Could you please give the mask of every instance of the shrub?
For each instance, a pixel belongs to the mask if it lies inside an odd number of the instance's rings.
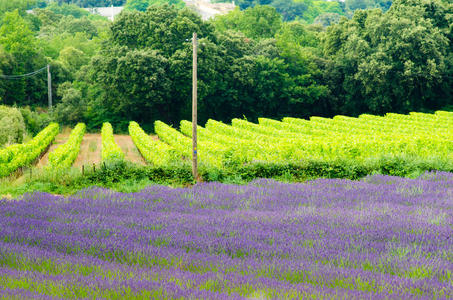
[[[51,120],[50,114],[43,112],[32,111],[29,107],[23,107],[19,109],[21,113],[25,124],[26,131],[32,136],[34,136],[50,124]]]
[[[0,147],[6,144],[22,143],[25,132],[26,132],[24,120],[21,113],[17,108],[13,108],[5,106],[0,106]]]

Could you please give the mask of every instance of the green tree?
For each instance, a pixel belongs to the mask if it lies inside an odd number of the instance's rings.
[[[177,50],[182,49],[186,40],[192,39],[192,33],[197,32],[200,37],[205,37],[212,36],[214,29],[210,24],[203,22],[199,16],[188,8],[184,8],[179,10],[173,6],[165,5],[154,6],[145,12],[132,11],[121,13],[112,25],[112,39],[113,43],[134,48],[142,48],[147,47],[161,51],[165,56],[169,56]]]
[[[280,57],[282,57],[287,65],[288,79],[289,83],[287,83],[289,96],[287,114],[291,115],[307,117],[312,114],[323,115],[327,114],[332,110],[324,103],[329,91],[323,82],[322,71],[320,41],[318,27],[305,25],[298,22],[291,22],[284,25],[281,30],[276,36],[276,44],[279,49]]]
[[[26,10],[31,8],[36,4],[36,0],[0,0],[0,18],[7,12],[11,12],[17,9],[22,15],[25,15]]]
[[[126,122],[129,120],[137,120],[137,122],[146,122],[150,120],[161,119],[168,120],[168,116],[173,108],[171,103],[167,102],[170,89],[170,82],[168,78],[168,60],[159,54],[156,50],[146,49],[130,49],[124,47],[113,47],[106,50],[100,55],[94,57],[92,61],[93,75],[93,80],[99,84],[105,91],[105,96],[102,103],[120,117]]]
[[[177,8],[181,9],[181,8],[185,7],[185,2],[182,0],[129,0],[126,2],[125,9],[128,10],[136,10],[144,12],[146,11],[148,7],[155,5],[162,5],[166,4],[174,6]]]
[[[315,19],[319,16],[323,14],[330,13],[334,13],[339,15],[343,15],[344,13],[339,3],[340,2],[332,1],[313,1],[306,11],[303,16],[303,19],[309,23],[313,23]]]
[[[26,62],[30,60],[29,58],[35,54],[36,39],[35,38],[32,31],[29,29],[28,25],[20,15],[17,9],[14,12],[6,13],[3,20],[3,24],[0,28],[0,43],[4,48],[8,52],[12,54],[17,60],[17,61]]]
[[[35,8],[33,11],[34,15],[40,20],[40,27],[42,26],[47,27],[45,26],[49,26],[56,27],[59,22],[61,18],[61,15],[57,14],[50,10],[49,9]]]
[[[61,19],[57,27],[58,31],[62,33],[66,32],[73,35],[79,32],[85,33],[88,39],[91,39],[99,34],[96,27],[88,18],[81,18],[77,19],[71,16],[69,16]]]
[[[392,4],[392,0],[345,0],[345,9],[348,11],[353,12],[358,9],[366,9],[379,8],[383,10],[384,12],[388,10]]]
[[[63,65],[68,71],[72,73],[76,73],[82,66],[88,63],[88,59],[85,54],[84,52],[71,46],[67,46],[60,51],[59,57],[59,61],[61,61]]]
[[[0,28],[0,44],[6,52],[8,52],[14,59],[15,65],[10,74],[22,74],[33,71],[44,66],[47,62],[44,58],[37,50],[37,42],[32,31],[29,28],[27,23],[20,15],[17,9],[14,11],[5,13],[3,20],[3,24]],[[3,97],[7,104],[19,103],[23,104],[25,103],[30,104],[42,98],[45,92],[44,85],[44,78],[41,76],[35,76],[11,82]]]
[[[213,23],[217,30],[223,32],[227,30],[241,31],[247,36],[255,39],[266,38],[273,38],[282,25],[281,16],[273,7],[267,6],[255,6],[242,11],[236,9],[225,15],[220,15],[216,16]]]
[[[314,19],[313,23],[315,24],[319,24],[325,27],[327,27],[333,24],[335,24],[339,22],[342,16],[340,14],[336,13],[326,13],[319,15]]]
[[[72,16],[76,18],[80,18],[84,16],[88,16],[91,14],[86,10],[85,10],[74,4],[70,4],[53,2],[48,5],[46,9],[51,11],[56,14],[66,16]]]
[[[73,87],[73,85],[69,82],[65,82],[59,86],[57,93],[61,100],[55,107],[52,113],[56,121],[61,124],[65,124],[73,126],[80,122],[85,122],[84,114],[86,110],[86,102],[82,96],[81,91]]]
[[[6,144],[22,143],[26,130],[24,120],[21,113],[18,109],[0,105],[0,148]]]
[[[149,1],[147,0],[128,0],[125,5],[125,10],[135,10],[145,12],[149,5]]]
[[[297,18],[298,17],[302,17],[312,3],[312,1],[310,0],[304,0],[296,2],[292,0],[276,0],[272,1],[271,6],[275,7],[278,13],[279,12],[282,16],[284,21],[291,21]]]
[[[381,10],[361,11],[356,11],[352,19],[348,20],[343,19],[340,24],[329,27],[324,42],[326,54],[334,58],[334,62],[338,77],[331,82],[332,90],[336,90],[336,94],[344,94],[343,103],[343,113],[350,113],[357,114],[365,111],[375,113],[382,113],[390,111],[406,112],[411,110],[432,109],[445,105],[451,101],[450,88],[444,84],[450,82],[451,74],[449,70],[449,49],[451,44],[445,30],[441,27],[435,25],[434,19],[430,19],[432,6],[436,7],[436,19],[442,24],[441,20],[451,14],[439,0],[423,0],[419,1],[405,0],[396,0],[391,8],[385,15]],[[339,90],[339,85],[344,90]]]
[[[12,55],[7,52],[0,45],[0,75],[7,75],[12,74],[13,70],[14,70],[14,66],[16,63],[13,58]],[[7,91],[11,91],[15,83],[14,81],[7,80],[0,78],[0,103],[4,102],[5,100],[5,95]]]

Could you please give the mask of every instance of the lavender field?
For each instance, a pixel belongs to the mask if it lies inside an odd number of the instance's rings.
[[[453,297],[453,173],[428,173],[417,179],[408,179],[375,175],[359,181],[321,179],[301,184],[287,184],[269,180],[257,180],[245,186],[210,183],[177,189],[161,186],[152,186],[138,193],[124,194],[97,188],[84,190],[69,198],[41,193],[25,195],[20,200],[0,200],[0,295],[6,297],[29,298],[100,298],[268,299],[281,298],[400,299],[444,299]]]

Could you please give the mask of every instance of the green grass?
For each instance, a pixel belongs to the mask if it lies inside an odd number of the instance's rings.
[[[98,165],[94,171],[91,167],[85,169],[84,175],[79,167],[62,170],[48,170],[32,168],[32,172],[25,170],[20,178],[9,177],[0,179],[0,195],[14,197],[25,193],[38,191],[64,195],[72,194],[81,189],[92,186],[104,187],[123,192],[136,192],[151,184],[161,184],[178,187],[194,184],[190,163],[186,161],[164,167],[142,166],[123,161],[114,161],[109,163]],[[346,160],[289,162],[285,164],[267,163],[256,163],[240,165],[233,165],[220,169],[199,164],[199,172],[203,181],[215,181],[236,184],[245,184],[256,178],[272,178],[285,182],[301,182],[317,178],[341,178],[357,180],[371,174],[380,174],[415,178],[427,171],[435,170],[453,172],[453,162],[435,158],[423,159],[401,155],[375,158],[364,161]],[[412,195],[421,191],[401,191]]]
[[[91,141],[89,145],[89,151],[91,152],[95,152],[97,149],[97,145],[96,141]]]

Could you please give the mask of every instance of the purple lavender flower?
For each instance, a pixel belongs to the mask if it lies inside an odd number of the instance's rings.
[[[453,173],[426,173],[416,180],[376,175],[358,181],[321,179],[301,184],[288,184],[262,178],[244,186],[213,183],[198,184],[190,188],[171,188],[163,186],[151,186],[138,193],[125,194],[98,188],[87,189],[69,197],[54,196],[46,193],[26,194],[16,201],[0,200],[0,296],[21,298],[174,298],[178,299],[309,298],[332,298],[441,299],[453,297]]]

